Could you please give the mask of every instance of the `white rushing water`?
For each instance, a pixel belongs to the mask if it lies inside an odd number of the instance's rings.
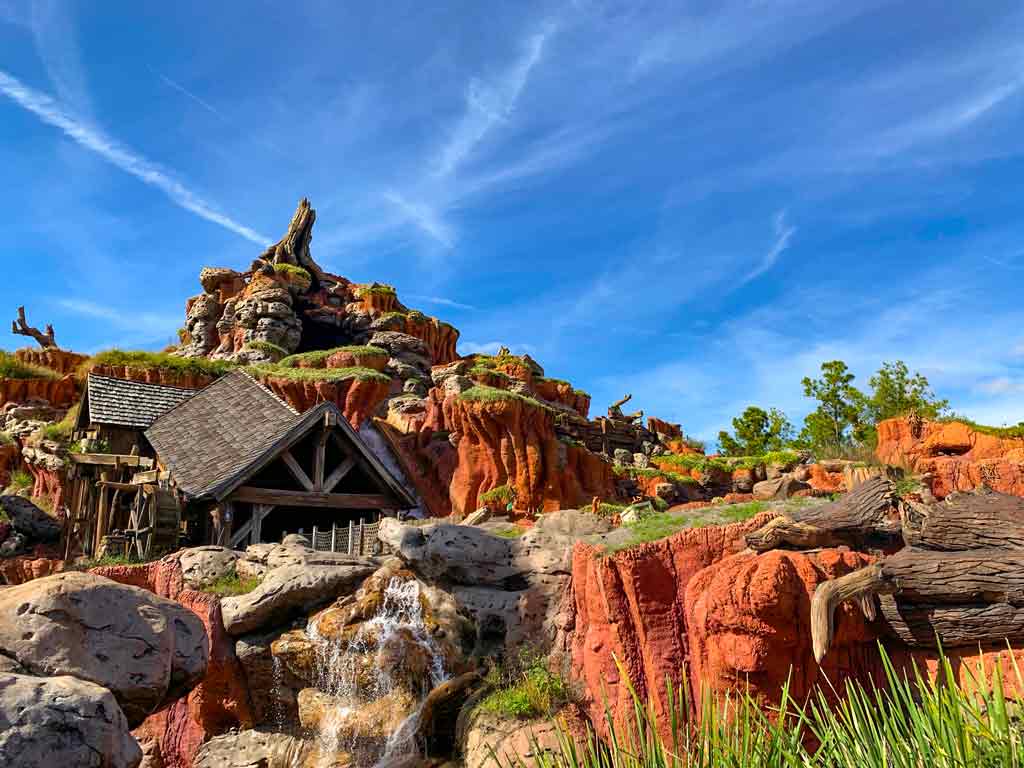
[[[377,652],[393,641],[413,642],[424,651],[429,662],[429,680],[425,681],[416,708],[388,738],[382,749],[367,765],[408,754],[415,749],[414,736],[417,729],[420,711],[428,692],[447,679],[443,657],[426,627],[422,613],[419,582],[392,578],[385,589],[383,601],[376,615],[361,624],[356,635],[346,643],[322,636],[315,621],[306,630],[316,649],[316,672],[315,687],[335,700],[321,721],[317,737],[321,755],[326,757],[339,752],[354,752],[355,740],[346,738],[345,719],[360,707],[384,697],[395,691],[398,681],[393,678],[390,670],[377,667],[368,680],[361,662],[376,657]]]

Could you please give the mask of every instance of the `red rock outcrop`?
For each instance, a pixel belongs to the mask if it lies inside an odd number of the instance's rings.
[[[140,382],[179,387],[190,389],[201,389],[213,382],[216,378],[211,375],[169,368],[157,367],[137,367],[126,365],[99,364],[92,367],[92,372],[102,376]]]
[[[79,393],[78,383],[73,375],[68,374],[58,378],[30,378],[26,379],[0,378],[0,406],[10,402],[19,403],[24,403],[32,399],[40,399],[48,401],[52,406],[59,408],[67,407],[78,401]]]
[[[21,450],[19,445],[13,441],[9,443],[0,444],[0,489],[6,488],[10,480],[11,473],[16,470],[21,460]]]
[[[551,511],[587,503],[594,496],[610,496],[613,478],[610,465],[584,449],[561,442],[555,437],[553,416],[548,410],[521,397],[500,398],[486,401],[467,400],[458,395],[450,395],[443,402],[444,423],[457,438],[458,463],[451,481],[449,491],[453,513],[462,515],[473,511],[482,492],[507,484],[515,489],[517,509]]]
[[[206,739],[234,728],[252,728],[254,721],[244,671],[235,655],[234,642],[224,630],[219,597],[185,588],[178,554],[172,554],[159,561],[137,566],[119,566],[96,568],[92,572],[122,583],[146,589],[160,596],[175,600],[193,612],[202,620],[210,640],[210,652],[206,677],[186,697],[172,703],[149,717],[135,732],[137,739],[155,741],[164,768],[191,768],[194,754]]]
[[[807,467],[808,475],[806,480],[813,490],[828,493],[841,492],[847,490],[843,471],[835,471],[823,464],[815,463]]]
[[[45,348],[25,348],[16,350],[15,355],[17,359],[23,363],[49,369],[61,374],[68,374],[75,373],[78,368],[89,357],[75,352],[54,347]]]
[[[63,571],[65,567],[65,563],[56,548],[44,545],[37,545],[31,553],[8,558],[0,558],[0,582],[9,585],[22,584],[37,578],[41,578]],[[0,538],[1,543],[6,537],[6,531]]]
[[[939,499],[956,490],[970,490],[984,483],[994,490],[1024,496],[1024,438],[1004,437],[982,432],[963,422],[914,422],[906,418],[884,420],[878,424],[878,444],[876,452],[879,459],[888,464],[907,467],[931,477],[931,490]]]
[[[614,659],[618,659],[641,698],[652,696],[660,712],[665,712],[665,676],[677,683],[692,654],[687,629],[687,585],[704,568],[746,548],[743,536],[766,522],[773,515],[764,513],[743,523],[686,530],[668,538],[604,557],[590,545],[577,544],[573,553],[573,589],[576,613],[571,652],[573,675],[585,684],[587,709],[598,732],[605,735],[604,701],[608,703],[618,723],[629,719],[633,704]]]
[[[50,510],[59,510],[63,503],[64,495],[63,468],[51,468],[48,461],[41,464],[36,464],[31,461],[25,461],[25,467],[32,476],[33,480],[32,498],[46,500],[45,503]]]
[[[372,415],[387,396],[391,386],[390,381],[374,378],[352,378],[339,381],[310,381],[271,376],[260,377],[263,384],[301,413],[324,401],[334,402],[343,413],[352,426],[358,429],[361,424]]]

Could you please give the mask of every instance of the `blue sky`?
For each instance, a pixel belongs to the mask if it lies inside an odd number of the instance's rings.
[[[0,304],[10,315],[23,302],[37,325],[52,321],[63,344],[87,352],[111,346],[159,348],[172,339],[203,264],[246,268],[265,242],[280,238],[299,197],[308,195],[319,212],[312,250],[322,266],[355,280],[394,283],[405,301],[462,329],[461,352],[513,347],[594,394],[595,410],[629,390],[637,407],[681,423],[690,434],[712,436],[749,403],[782,408],[797,422],[809,408],[798,382],[826,359],[846,359],[862,384],[883,360],[901,358],[924,373],[958,411],[993,425],[1024,420],[1024,7],[1018,2],[930,2],[522,3],[89,3],[0,0],[0,253],[5,269]],[[0,346],[12,348],[26,341],[1,330]]]

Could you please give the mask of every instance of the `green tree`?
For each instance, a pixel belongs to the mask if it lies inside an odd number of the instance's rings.
[[[853,443],[860,442],[866,438],[867,421],[865,417],[867,399],[852,383],[855,377],[843,361],[833,360],[821,364],[821,378],[815,379],[806,376],[802,381],[805,396],[818,400],[818,407],[806,417],[798,442],[816,451],[836,452]]]
[[[918,372],[911,374],[906,364],[901,359],[894,362],[884,362],[878,372],[868,380],[873,391],[867,405],[874,425],[883,420],[915,412],[923,418],[933,419],[948,410],[948,400],[941,400],[936,397],[924,375]]]
[[[758,456],[770,451],[783,450],[794,438],[794,428],[783,412],[774,408],[766,411],[756,406],[748,406],[742,415],[732,420],[735,437],[723,430],[719,432],[718,441],[722,454],[734,456]]]

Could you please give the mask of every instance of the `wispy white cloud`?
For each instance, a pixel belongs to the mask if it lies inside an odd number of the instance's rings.
[[[434,207],[422,202],[409,200],[397,191],[389,190],[383,194],[384,199],[395,207],[402,215],[406,219],[431,238],[446,248],[453,248],[456,238],[454,231],[443,219],[441,215]]]
[[[30,27],[36,51],[47,72],[48,77],[65,105],[71,106],[78,115],[91,117],[93,110],[75,27],[72,7],[67,3],[56,0],[32,0],[29,11]]]
[[[784,209],[777,212],[773,218],[773,229],[775,238],[773,244],[762,260],[760,264],[748,273],[741,282],[745,283],[755,279],[773,268],[782,254],[789,248],[792,238],[796,231],[796,227],[788,224],[786,218],[786,212]]]
[[[1024,379],[1015,379],[1008,376],[999,376],[981,382],[976,388],[979,392],[991,395],[1024,394]]]
[[[227,122],[228,120],[224,114],[212,105],[176,81],[159,72],[150,68],[154,75],[160,79],[165,85],[182,94],[208,112],[212,114],[222,121]]]
[[[409,298],[413,300],[449,307],[462,310],[476,310],[477,307],[448,298],[442,297],[410,294]]]
[[[52,302],[67,312],[96,320],[117,330],[129,330],[147,336],[170,335],[181,322],[181,316],[177,315],[148,312],[139,312],[133,309],[122,308],[82,299],[57,299]]]
[[[470,80],[465,97],[465,111],[453,130],[449,139],[440,150],[435,170],[435,176],[447,176],[455,171],[494,127],[510,118],[534,68],[540,60],[545,44],[555,29],[553,24],[547,24],[541,30],[527,38],[522,54],[509,69],[490,82],[475,77]]]
[[[271,239],[219,212],[214,205],[202,198],[173,177],[170,172],[105,135],[101,130],[76,118],[51,97],[28,87],[12,76],[0,69],[0,92],[45,123],[57,128],[81,146],[99,155],[116,167],[164,193],[176,205],[262,246],[270,243]]]

